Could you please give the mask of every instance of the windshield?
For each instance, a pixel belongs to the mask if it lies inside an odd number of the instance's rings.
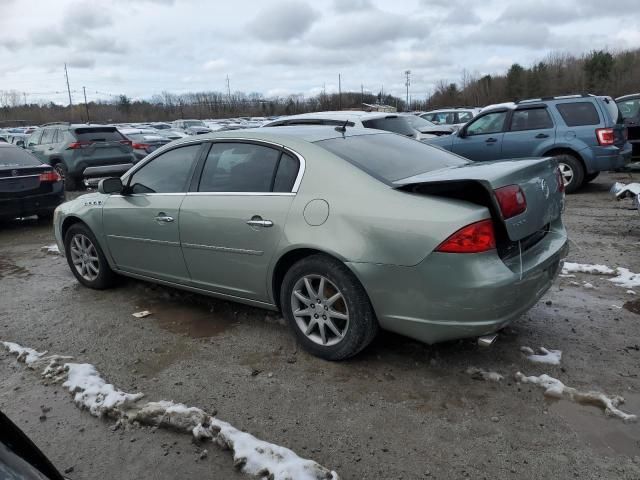
[[[411,125],[405,116],[402,117],[394,115],[380,118],[363,121],[364,127],[388,131],[408,136],[415,136],[416,131]]]
[[[315,142],[315,144],[346,160],[367,173],[387,184],[391,184],[395,181],[423,173],[451,166],[466,165],[468,161],[450,153],[440,149],[415,140],[392,134],[379,134],[342,137]]]
[[[619,110],[624,119],[634,119],[639,116],[640,112],[640,97],[633,99],[619,101],[617,104]]]
[[[206,126],[203,121],[197,120],[187,120],[189,121],[184,121],[185,128],[194,127],[206,127]]]
[[[425,128],[435,127],[435,124],[421,117],[414,115],[409,115],[405,117],[411,126],[416,129]]]

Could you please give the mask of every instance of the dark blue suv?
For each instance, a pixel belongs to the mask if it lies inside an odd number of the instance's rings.
[[[600,171],[616,170],[625,166],[631,160],[631,146],[627,141],[627,131],[623,123],[623,119],[614,100],[608,96],[573,95],[568,96],[534,99],[488,107],[453,135],[423,140],[427,143],[439,146],[474,161],[483,161],[503,159],[548,156],[557,157],[568,194],[573,192],[586,183],[596,178]]]

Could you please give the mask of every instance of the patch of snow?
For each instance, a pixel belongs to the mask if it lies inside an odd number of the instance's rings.
[[[137,318],[144,318],[152,314],[152,312],[145,310],[143,311],[134,313],[131,315]]]
[[[472,378],[482,380],[500,382],[504,377],[500,374],[496,372],[490,371],[486,371],[476,367],[469,367],[466,372],[468,374],[472,376]]]
[[[523,383],[530,383],[545,388],[544,395],[553,398],[567,398],[572,401],[577,403],[594,405],[604,409],[605,414],[621,419],[625,422],[633,422],[637,421],[637,415],[626,413],[616,408],[624,402],[624,398],[620,396],[608,396],[603,393],[591,391],[587,392],[582,392],[572,387],[568,387],[559,380],[555,378],[545,374],[538,376],[526,376],[518,371],[515,376],[516,380]]]
[[[630,289],[636,287],[640,287],[640,274],[634,273],[625,268],[619,267],[616,270],[617,276],[608,280],[622,287]]]
[[[235,466],[245,473],[275,480],[339,480],[338,474],[309,459],[303,459],[290,449],[258,439],[248,433],[243,432],[195,407],[191,407],[171,401],[148,402],[138,406],[138,401],[143,397],[142,393],[131,394],[120,391],[103,379],[92,364],[68,363],[71,358],[55,355],[45,356],[46,352],[38,352],[11,342],[1,342],[10,353],[17,354],[18,360],[33,368],[37,365],[46,364],[41,376],[56,382],[63,382],[62,386],[74,394],[74,402],[81,408],[89,410],[91,414],[100,417],[108,416],[117,419],[118,424],[137,422],[148,425],[172,429],[191,434],[197,441],[212,440],[221,447],[232,451]]]
[[[552,350],[541,347],[539,348],[537,353],[533,352],[535,351],[529,347],[523,346],[520,350],[527,355],[527,359],[531,361],[536,363],[540,363],[552,365],[560,365],[562,355],[562,351],[558,350]]]
[[[613,305],[610,305],[611,308],[620,309],[622,309],[622,306],[620,306],[612,304]]]
[[[588,282],[583,282],[583,287],[589,289],[593,289],[595,288],[594,285]]]
[[[635,295],[637,293],[633,290],[627,290],[626,293],[629,294]]]
[[[42,358],[48,352],[38,352],[34,349],[23,347],[16,343],[10,342],[2,342],[3,346],[9,351],[9,353],[17,355],[17,361],[24,363],[28,366],[32,366],[36,362]]]
[[[41,251],[42,250],[48,253],[55,254],[60,254],[60,251],[57,245],[58,244],[52,244],[50,245],[49,245],[41,247]]]
[[[608,275],[612,275],[616,273],[613,269],[605,265],[593,264],[582,264],[570,262],[564,262],[562,269],[562,274],[564,275],[572,273],[586,273]]]
[[[576,278],[576,275],[570,274],[561,274],[563,273],[559,274],[559,277],[564,278]]]

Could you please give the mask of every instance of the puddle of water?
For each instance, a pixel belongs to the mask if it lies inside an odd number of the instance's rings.
[[[601,409],[593,406],[583,405],[565,400],[549,401],[549,411],[563,418],[575,433],[596,452],[606,455],[620,455],[631,456],[640,455],[640,430],[637,423],[624,423],[619,419],[607,417]],[[640,395],[634,395],[624,394],[625,402],[619,408],[627,413],[640,414]]]
[[[187,302],[167,301],[153,300],[155,301],[145,304],[144,308],[152,312],[152,315],[138,321],[155,321],[160,327],[173,333],[179,334],[195,338],[200,338],[216,336],[221,334],[233,325],[233,319],[230,315],[226,315],[212,312],[210,307],[204,304]]]
[[[640,300],[634,300],[632,301],[628,301],[623,304],[623,308],[624,308],[629,311],[636,314],[640,314]]]

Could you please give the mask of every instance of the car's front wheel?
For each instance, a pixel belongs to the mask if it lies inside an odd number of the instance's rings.
[[[580,161],[571,155],[565,154],[555,156],[558,162],[559,169],[565,186],[565,193],[572,193],[582,186],[585,176],[585,171]]]
[[[305,349],[316,356],[329,360],[340,360],[348,358],[358,353],[372,341],[378,330],[378,323],[366,292],[352,272],[341,262],[331,257],[318,254],[305,258],[294,264],[284,277],[280,298],[283,315]]]
[[[76,223],[70,227],[66,233],[64,241],[65,253],[69,267],[76,278],[80,283],[90,288],[97,289],[105,289],[110,287],[114,284],[116,276],[110,267],[99,244],[90,229],[85,225],[81,223]]]

